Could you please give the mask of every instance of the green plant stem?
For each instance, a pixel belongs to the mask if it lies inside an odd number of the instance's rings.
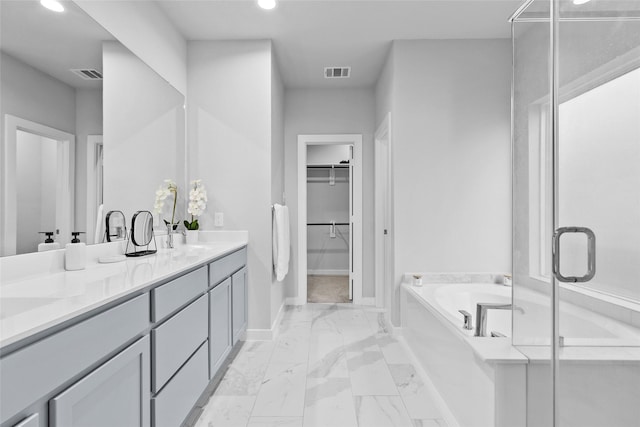
[[[174,194],[174,199],[172,215],[171,223],[173,227],[174,222],[175,214],[177,199],[177,191],[175,190],[171,190]]]

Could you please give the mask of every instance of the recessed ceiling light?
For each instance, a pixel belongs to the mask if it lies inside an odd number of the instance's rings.
[[[266,10],[270,10],[276,7],[276,0],[258,0],[258,5],[262,8]]]
[[[586,3],[590,1],[591,0],[573,0],[573,4],[576,5],[581,5]]]
[[[41,5],[50,10],[57,12],[63,12],[64,8],[61,3],[55,0],[42,0],[40,1]]]

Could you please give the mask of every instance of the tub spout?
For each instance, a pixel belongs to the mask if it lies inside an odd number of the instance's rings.
[[[473,329],[472,324],[472,315],[468,312],[465,310],[457,310],[463,315],[464,319],[463,329],[467,330],[471,330]]]
[[[494,303],[477,303],[476,314],[476,320],[475,331],[474,336],[479,337],[486,337],[486,330],[487,318],[488,310],[492,309],[501,310],[512,310],[513,307],[512,304]]]

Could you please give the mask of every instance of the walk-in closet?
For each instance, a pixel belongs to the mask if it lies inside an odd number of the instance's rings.
[[[352,151],[352,145],[320,145],[307,148],[307,301],[317,303],[349,303],[352,299],[352,283],[350,275],[352,262],[351,239],[352,181],[350,162]]]

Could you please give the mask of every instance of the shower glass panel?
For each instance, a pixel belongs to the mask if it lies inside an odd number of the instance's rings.
[[[514,303],[524,311],[514,311],[513,342],[529,358],[527,426],[640,426],[640,297],[640,109],[640,1],[594,0],[544,0],[528,2],[513,19],[514,77],[513,106],[514,228]]]
[[[528,373],[527,426],[551,426],[553,421],[553,385],[551,339],[551,322],[553,313],[551,271],[552,201],[553,190],[551,168],[551,131],[550,60],[549,0],[533,0],[512,24],[513,50],[512,151],[513,173],[513,306],[519,308],[512,311],[513,343],[530,361],[527,367]]]
[[[586,282],[559,283],[558,320],[559,346],[556,379],[556,426],[640,426],[640,420],[640,274],[640,1],[595,0],[582,4],[562,0],[557,3],[556,27],[557,65],[554,78],[557,84],[557,134],[555,146],[556,227],[586,227],[594,233],[592,257],[595,276]],[[563,276],[579,277],[588,274],[589,242],[584,233],[569,233],[560,238],[558,253],[560,257],[559,270]]]

